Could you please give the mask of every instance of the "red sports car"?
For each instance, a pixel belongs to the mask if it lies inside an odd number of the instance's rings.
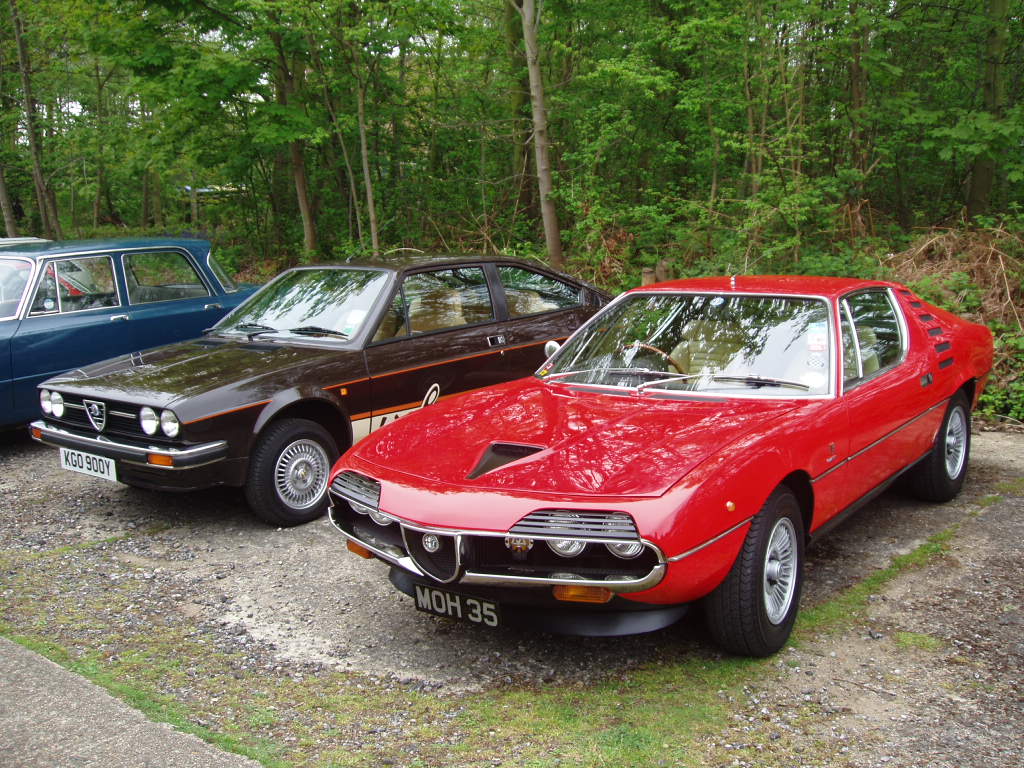
[[[626,292],[584,325],[533,376],[458,397],[409,416],[363,441],[340,459],[331,474],[331,517],[353,552],[390,563],[391,581],[424,611],[492,626],[524,622],[546,631],[610,636],[654,630],[679,619],[690,605],[701,602],[714,640],[733,653],[761,656],[776,652],[787,641],[799,606],[805,545],[901,477],[925,500],[949,501],[962,487],[968,462],[971,414],[993,365],[990,330],[930,305],[901,285],[886,282],[816,277],[733,277],[676,281]]]

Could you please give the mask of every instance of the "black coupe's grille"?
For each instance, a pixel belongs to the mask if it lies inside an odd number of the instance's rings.
[[[62,393],[66,410],[61,418],[52,417],[55,421],[89,432],[133,438],[143,440],[148,444],[173,444],[179,441],[168,438],[159,431],[154,435],[146,435],[142,430],[138,416],[140,406],[127,402],[94,398],[85,398],[79,395]],[[85,400],[103,404],[105,411],[105,421],[102,430],[97,430],[87,415]]]
[[[635,523],[629,515],[619,512],[575,510],[537,510],[529,514],[514,525],[508,532],[512,535],[530,537],[540,536],[566,538],[621,540],[637,540],[639,536]]]
[[[380,492],[380,484],[372,479],[351,471],[346,471],[341,473],[336,477],[331,486],[331,491],[347,500],[355,501],[376,510],[379,506]]]

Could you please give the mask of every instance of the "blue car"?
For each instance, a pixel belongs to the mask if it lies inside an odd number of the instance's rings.
[[[196,337],[249,296],[257,286],[235,285],[211,254],[209,241],[168,238],[12,243],[0,243],[0,428],[13,427],[39,415],[37,384],[53,375],[113,356]]]

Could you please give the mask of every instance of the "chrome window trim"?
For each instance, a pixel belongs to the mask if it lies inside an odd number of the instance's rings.
[[[163,246],[165,247],[127,249],[118,252],[126,293],[128,289],[128,267],[125,261],[125,256],[149,253],[177,253],[185,257],[186,261],[198,275],[208,293],[206,297],[187,297],[191,299],[198,299],[215,297],[225,292],[214,289],[203,269],[199,268],[190,251],[179,246]],[[129,300],[125,306],[132,307],[138,307],[169,301],[180,301],[184,299],[167,299],[137,303],[130,301],[130,295]]]
[[[888,286],[874,286],[855,290],[840,297],[839,302],[846,312],[853,331],[858,364],[858,378],[848,382],[841,381],[842,395],[887,373],[905,362],[909,351],[909,335],[908,326],[901,305],[895,296],[892,288]],[[863,374],[859,340],[856,333],[857,327],[853,320],[848,301],[852,297],[868,293],[880,293],[884,294],[895,316],[900,337],[900,353],[897,359],[867,376]]]
[[[828,380],[828,392],[818,394],[796,394],[786,395],[767,393],[739,393],[696,390],[686,390],[685,395],[712,399],[797,400],[831,400],[839,397],[836,383],[838,376],[836,372],[839,368],[839,345],[836,339],[838,329],[834,306],[829,297],[818,294],[790,293],[779,293],[732,290],[713,291],[685,290],[665,291],[636,290],[623,293],[615,297],[581,326],[561,345],[560,352],[577,335],[581,333],[613,306],[637,296],[740,296],[764,298],[797,299],[814,300],[824,304],[828,315],[830,344]],[[633,388],[596,384],[583,384],[556,379],[549,380],[539,372],[550,367],[551,360],[547,360],[533,375],[543,382],[551,381],[568,385],[608,388],[609,393],[633,393]],[[642,392],[667,392],[680,395],[681,390],[658,389],[648,386]]]
[[[54,257],[45,257],[37,262],[38,269],[35,278],[35,284],[26,302],[24,319],[30,318],[75,315],[87,312],[108,311],[126,307],[125,298],[122,294],[120,284],[117,278],[117,270],[114,261],[114,252],[107,250],[99,250],[87,253],[64,254]],[[86,308],[78,310],[63,311],[59,287],[57,291],[57,311],[42,311],[35,313],[31,312],[31,308],[45,272],[50,265],[60,261],[83,258],[95,258],[106,257],[110,266],[115,292],[118,302],[116,306]],[[55,279],[57,278],[55,265]]]

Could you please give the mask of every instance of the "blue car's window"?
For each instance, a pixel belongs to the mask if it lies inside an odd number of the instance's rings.
[[[207,262],[210,268],[221,284],[224,291],[228,293],[237,292],[238,286],[228,274],[222,265],[211,252],[207,258]]]
[[[540,374],[553,380],[631,388],[681,390],[725,395],[789,397],[804,395],[822,395],[830,393],[832,345],[828,307],[824,300],[800,297],[723,294],[656,294],[635,294],[609,307],[575,335]]]
[[[173,251],[126,253],[123,258],[126,281],[130,304],[142,304],[163,301],[210,296],[210,292],[196,269],[182,253]]]
[[[7,319],[15,316],[28,284],[32,271],[32,264],[26,259],[0,258],[0,320]]]
[[[38,285],[31,309],[32,314],[68,313],[101,308],[117,307],[121,304],[114,280],[112,261],[109,256],[90,256],[62,259],[49,262],[45,268]]]

